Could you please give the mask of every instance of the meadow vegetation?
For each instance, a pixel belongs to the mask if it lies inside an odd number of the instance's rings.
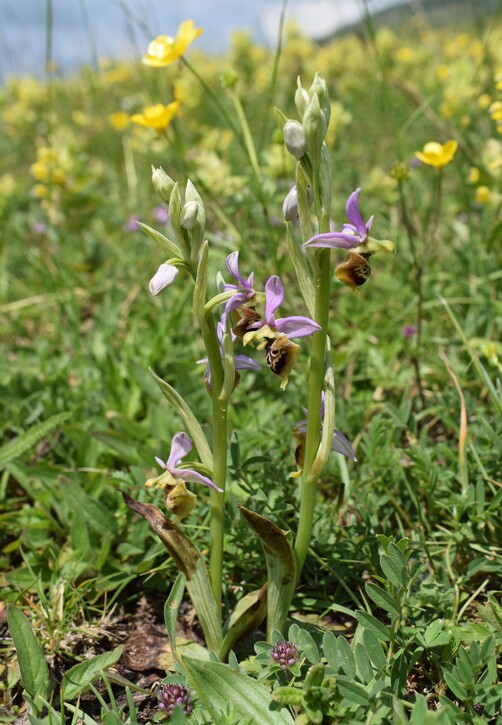
[[[436,31],[418,16],[402,32],[370,29],[317,46],[290,27],[277,54],[252,42],[245,33],[235,33],[229,53],[211,58],[190,47],[189,60],[158,68],[106,60],[71,77],[11,78],[0,91],[0,216],[2,231],[0,282],[0,390],[2,399],[0,465],[2,600],[9,605],[10,634],[1,604],[3,690],[0,714],[4,722],[73,722],[154,722],[167,716],[158,706],[159,683],[189,685],[194,710],[175,709],[171,722],[224,723],[497,723],[502,718],[497,659],[501,645],[502,361],[500,288],[502,277],[502,33],[490,19],[483,27]],[[295,180],[295,160],[286,148],[273,108],[297,120],[294,100],[298,75],[307,90],[318,71],[326,82],[332,106],[325,142],[332,162],[331,230],[345,223],[346,198],[359,186],[363,218],[375,213],[374,230],[395,245],[396,253],[373,257],[369,282],[354,291],[332,278],[329,325],[336,390],[336,427],[351,441],[358,463],[333,452],[318,481],[313,534],[285,628],[267,635],[261,625],[222,658],[209,657],[190,599],[178,588],[172,594],[179,638],[188,653],[185,669],[175,666],[164,628],[164,605],[179,571],[147,523],[127,508],[120,491],[141,502],[162,506],[162,495],[143,485],[159,473],[153,457],[167,458],[172,438],[184,427],[148,370],[149,366],[187,401],[207,436],[211,433],[211,399],[204,384],[204,348],[192,311],[193,284],[185,272],[159,296],[149,295],[149,282],[166,256],[139,223],[172,237],[168,209],[152,186],[152,166],[161,167],[184,189],[189,178],[204,200],[210,254],[207,273],[214,295],[218,273],[230,281],[224,261],[236,249],[244,278],[254,269],[256,289],[278,274],[287,290],[282,315],[307,315],[290,254],[282,205]],[[237,350],[261,362],[261,370],[243,370],[229,409],[223,612],[226,617],[240,599],[266,583],[264,552],[237,507],[246,506],[284,530],[297,530],[299,488],[293,431],[307,405],[308,337],[285,391],[252,347]],[[205,557],[210,551],[211,508],[208,489],[197,488],[197,505],[183,520],[183,529]],[[291,649],[271,658],[272,647],[288,639]],[[341,250],[330,253],[335,265],[345,258]]]

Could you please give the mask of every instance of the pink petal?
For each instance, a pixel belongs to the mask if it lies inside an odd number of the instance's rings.
[[[280,279],[277,275],[272,275],[267,281],[265,288],[266,301],[265,310],[265,322],[272,327],[275,327],[274,311],[281,305],[284,300],[285,295],[283,286]]]
[[[169,470],[173,469],[192,449],[192,444],[187,434],[183,432],[179,432],[172,438],[171,450],[165,467]]]
[[[223,489],[219,488],[213,481],[192,469],[176,469],[171,469],[172,475],[179,479],[189,483],[199,483],[208,486],[221,493],[223,493]]]
[[[289,316],[291,317],[281,318],[277,320],[275,326],[277,330],[291,338],[298,338],[311,335],[321,330],[321,326],[316,322],[307,317],[299,316]]]
[[[149,282],[149,290],[152,296],[156,296],[175,281],[180,271],[175,267],[166,263],[162,263],[159,267],[156,273]]]

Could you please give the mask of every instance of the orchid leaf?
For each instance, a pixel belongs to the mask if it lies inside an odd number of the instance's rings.
[[[292,259],[300,290],[310,315],[314,317],[315,310],[314,293],[314,288],[307,264],[308,264],[307,258],[301,247],[295,239],[291,231],[290,224],[286,224],[288,243],[288,248]]]
[[[164,396],[179,415],[183,422],[197,450],[200,459],[207,468],[212,471],[213,465],[213,457],[209,445],[200,425],[188,405],[176,390],[154,372],[150,367],[149,370]]]
[[[177,577],[164,606],[164,619],[171,647],[174,655],[176,651],[176,623],[178,616],[178,612],[182,599],[186,583],[186,578],[184,573],[180,571]]]
[[[290,533],[283,530],[266,518],[240,505],[240,510],[261,541],[265,555],[268,578],[267,611],[267,638],[270,642],[271,633],[274,629],[283,631],[296,581],[296,561],[290,541]]]
[[[105,653],[79,663],[67,671],[64,676],[62,682],[62,696],[64,700],[70,700],[74,699],[80,694],[88,689],[93,681],[99,677],[103,671],[117,662],[120,659],[123,649],[122,645],[109,652]]]
[[[179,571],[183,573],[186,578],[186,586],[197,614],[206,638],[206,643],[209,649],[219,652],[222,640],[220,616],[211,588],[208,571],[201,554],[192,541],[155,506],[137,501],[122,491],[123,499],[129,508],[142,516],[161,540],[174,561]]]
[[[240,599],[232,613],[230,615],[225,625],[226,632],[220,652],[220,658],[226,661],[229,651],[244,637],[253,631],[261,625],[265,618],[267,613],[267,585],[264,585],[261,589],[252,591]]]

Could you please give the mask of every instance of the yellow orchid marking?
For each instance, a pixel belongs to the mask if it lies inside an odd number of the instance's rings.
[[[134,123],[160,131],[164,130],[169,124],[174,116],[177,112],[180,105],[179,101],[174,101],[168,105],[158,104],[144,108],[142,114],[135,114],[131,116],[130,120]]]
[[[164,67],[172,63],[181,57],[187,49],[202,33],[202,28],[195,28],[193,20],[185,20],[179,25],[177,33],[175,37],[164,35],[157,36],[149,45],[146,55],[143,58],[143,63],[151,67]]]
[[[444,145],[437,142],[429,142],[424,145],[423,151],[419,151],[415,152],[415,156],[423,163],[434,167],[440,169],[452,160],[456,152],[458,145],[457,141],[453,140],[449,140]]]

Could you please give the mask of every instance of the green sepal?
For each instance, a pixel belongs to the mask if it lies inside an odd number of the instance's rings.
[[[293,264],[300,289],[306,306],[312,318],[315,313],[315,296],[314,287],[308,266],[307,258],[302,249],[294,237],[291,230],[290,224],[286,224],[288,243],[288,247]]]
[[[173,559],[179,571],[183,573],[186,578],[186,586],[205,635],[207,647],[219,653],[223,638],[219,611],[212,591],[208,572],[201,553],[188,537],[154,505],[140,502],[132,498],[127,493],[122,492],[123,500],[129,508],[142,516],[147,522],[160,539]]]
[[[204,336],[208,333],[209,328],[205,314],[205,308],[207,289],[208,267],[208,258],[209,246],[206,240],[201,248],[197,270],[193,299],[193,303],[194,315]]]
[[[222,342],[223,358],[222,356],[223,366],[223,382],[219,398],[220,403],[226,403],[230,398],[236,383],[236,378],[233,345],[231,335],[228,329],[223,332]]]
[[[268,519],[242,506],[238,506],[241,512],[260,539],[265,555],[268,579],[267,612],[267,641],[271,641],[272,633],[274,629],[284,632],[287,617],[296,582],[296,560],[291,544],[291,538],[290,533],[281,529]]]
[[[170,257],[183,258],[183,253],[179,246],[157,230],[144,223],[138,221],[137,223],[144,233],[145,233],[158,243],[162,250]]]
[[[322,143],[327,129],[326,120],[320,106],[318,95],[314,93],[303,117],[303,125],[305,132],[305,137],[309,156],[312,162],[314,168],[319,168]]]
[[[284,706],[300,706],[303,702],[303,692],[297,688],[289,686],[281,686],[272,691],[272,700]]]
[[[152,368],[148,369],[164,396],[177,413],[183,422],[197,450],[200,459],[207,468],[212,471],[213,465],[213,458],[212,453],[204,433],[200,425],[188,405],[178,392],[170,385],[156,374]]]
[[[323,217],[328,218],[329,220],[330,215],[332,192],[332,181],[333,177],[332,168],[332,160],[326,144],[323,142],[321,149],[320,172],[319,171],[320,185],[320,190],[322,210]]]
[[[279,129],[282,131],[285,124],[289,119],[288,118],[281,110],[275,107],[274,108],[274,115]]]
[[[182,250],[182,256],[186,259],[190,259],[190,250],[186,232],[181,225],[181,219],[183,208],[183,206],[178,182],[176,182],[173,188],[169,204],[169,219],[171,227],[176,237],[177,242]]]
[[[267,585],[264,585],[261,589],[250,592],[241,598],[225,623],[224,628],[224,638],[219,655],[222,660],[226,660],[231,649],[248,634],[254,631],[261,625],[265,618],[267,613]]]
[[[316,456],[307,475],[308,480],[317,480],[323,469],[327,464],[332,448],[332,444],[335,427],[335,385],[331,349],[331,342],[327,335],[326,342],[325,370],[324,387],[324,415],[321,439]]]
[[[206,216],[205,207],[202,198],[189,178],[187,181],[185,193],[185,202],[193,201],[197,203],[198,209],[197,220],[191,232],[191,239],[190,258],[193,263],[197,262],[200,249],[205,235],[206,227]]]

